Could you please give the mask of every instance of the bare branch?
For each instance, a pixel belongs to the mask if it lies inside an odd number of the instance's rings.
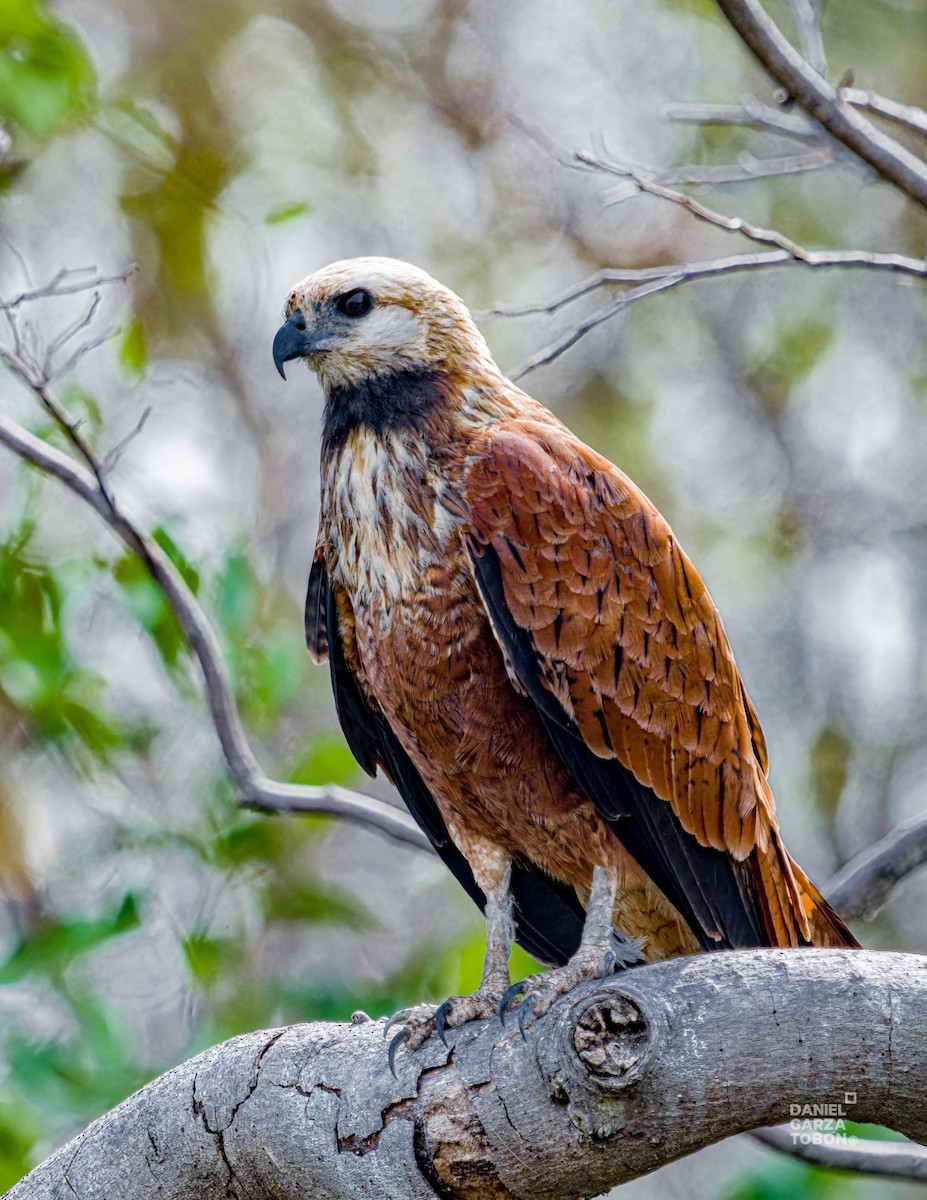
[[[827,75],[827,63],[820,24],[823,5],[823,0],[791,0],[791,6],[798,30],[803,55],[816,73],[823,77]]]
[[[900,825],[876,843],[852,859],[831,880],[826,890],[828,898],[841,914],[848,918],[873,916],[878,910],[898,882],[927,861],[927,815],[920,815]]]
[[[48,344],[44,358],[43,376],[47,379],[51,377],[51,364],[56,354],[73,338],[89,326],[93,322],[101,300],[101,295],[100,291],[95,291],[90,304],[85,313],[55,337],[53,341]]]
[[[906,105],[882,96],[872,91],[851,87],[841,87],[839,91],[839,97],[854,107],[872,112],[922,135],[927,135],[927,112],[916,106]]]
[[[77,268],[63,268],[47,283],[38,288],[21,293],[9,300],[0,299],[0,310],[10,310],[15,309],[25,303],[46,298],[54,298],[96,289],[113,283],[125,283],[139,268],[134,264],[117,274],[107,276],[97,275],[87,279],[79,279],[80,276],[91,274],[96,271],[96,267],[92,266]]]
[[[680,104],[668,107],[664,113],[668,119],[678,123],[713,124],[743,126],[817,145],[821,144],[824,139],[821,130],[803,114],[787,112],[765,104],[750,96],[742,105]]]
[[[927,164],[866,120],[796,51],[769,17],[758,0],[718,0],[719,6],[730,24],[758,59],[766,71],[825,129],[909,197],[927,208]]]
[[[823,148],[812,152],[765,158],[759,158],[748,152],[742,154],[737,163],[702,166],[684,166],[660,173],[659,182],[666,184],[716,184],[733,183],[820,170],[832,165],[835,160],[833,154]]]
[[[684,281],[683,276],[678,272],[674,274],[667,274],[651,283],[646,283],[621,295],[584,317],[557,339],[525,360],[509,373],[511,379],[516,380],[533,370],[554,360],[571,347],[592,329],[608,320],[623,308],[648,296],[671,289]]]
[[[633,184],[636,190],[671,202],[685,209],[697,218],[729,232],[739,233],[751,240],[768,245],[773,245],[787,251],[794,259],[807,262],[810,256],[809,252],[780,232],[755,225],[739,217],[728,217],[706,206],[687,194],[670,188],[648,177],[636,168],[586,152],[578,151],[575,155],[575,161],[582,165],[614,175]],[[627,199],[627,193],[622,189],[619,199]]]
[[[142,432],[152,412],[152,405],[145,408],[136,424],[107,454],[103,464],[104,471],[110,471],[128,447]]]
[[[408,814],[386,803],[339,787],[307,787],[273,781],[263,773],[245,736],[214,630],[180,573],[165,553],[116,505],[112,497],[102,489],[96,476],[8,419],[0,415],[0,441],[30,463],[61,481],[76,495],[94,509],[129,549],[138,555],[172,607],[200,665],[205,682],[208,703],[228,767],[247,807],[267,812],[326,813],[370,825],[409,845],[427,848],[429,843]]]
[[[589,314],[516,367],[510,374],[514,380],[556,359],[593,328],[609,319],[622,309],[657,292],[669,290],[687,282],[712,276],[779,267],[802,265],[813,268],[869,268],[927,279],[927,263],[904,256],[862,251],[808,251],[801,249],[801,258],[783,248],[775,251],[728,256],[716,259],[646,268],[607,268],[549,299],[522,305],[497,305],[484,316],[520,316],[543,312],[550,313],[603,287],[621,283],[639,285]]]
[[[768,1128],[754,1131],[751,1136],[769,1146],[803,1160],[834,1169],[846,1170],[912,1180],[927,1180],[927,1149],[917,1143],[880,1141],[862,1138],[850,1143],[835,1142],[830,1144],[810,1142],[806,1144],[794,1138],[787,1128]]]
[[[517,366],[510,374],[514,380],[556,359],[591,330],[627,306],[656,293],[668,290],[688,281],[713,275],[799,264],[813,268],[836,267],[859,267],[882,270],[923,278],[927,277],[926,261],[891,253],[834,250],[816,251],[808,250],[778,231],[757,226],[739,217],[729,217],[710,208],[684,193],[657,182],[636,169],[587,152],[575,152],[573,162],[620,177],[633,187],[635,192],[644,192],[682,207],[695,217],[727,232],[740,234],[755,242],[776,247],[772,252],[729,256],[712,260],[634,269],[611,268],[601,271],[549,300],[523,306],[497,305],[488,315],[523,315],[534,312],[551,312],[601,287],[617,283],[637,284],[634,288],[585,316],[557,338]],[[628,198],[624,191],[619,199]]]
[[[39,369],[31,355],[19,357],[15,354],[0,348],[0,358],[33,392],[56,424],[62,431],[94,475],[98,489],[106,501],[112,506],[112,501],[105,481],[103,468],[80,432],[81,421],[70,413],[51,392],[48,385],[48,378],[43,369]],[[82,346],[78,354],[86,353]],[[46,364],[49,358],[45,355]]]
[[[54,368],[53,376],[49,376],[49,381],[60,378],[68,374],[78,361],[113,337],[117,331],[117,327],[111,327],[102,334],[88,341],[81,343],[75,350],[67,361],[61,365]]]
[[[570,303],[606,286],[617,284],[638,284],[682,275],[686,281],[751,270],[794,265],[799,261],[784,249],[735,255],[680,264],[671,264],[642,268],[605,268],[548,299],[522,304],[500,303],[478,315],[483,318],[498,316],[514,317],[539,313],[552,313]],[[927,263],[904,256],[862,251],[809,251],[802,264],[814,267],[846,267],[868,268],[927,278]]]

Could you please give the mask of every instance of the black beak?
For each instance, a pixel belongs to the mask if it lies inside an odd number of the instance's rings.
[[[283,364],[292,359],[304,356],[312,350],[312,340],[306,331],[306,321],[302,312],[296,309],[276,333],[273,344],[273,359],[281,378],[286,379]]]

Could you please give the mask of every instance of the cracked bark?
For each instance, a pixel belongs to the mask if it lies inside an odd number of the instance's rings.
[[[856,1096],[848,1117],[888,1125],[916,1139],[927,1139],[927,960],[913,955],[837,950],[756,950],[697,956],[639,968],[574,990],[529,1030],[527,1039],[493,1019],[452,1032],[450,1049],[433,1038],[414,1054],[399,1053],[396,1079],[388,1072],[382,1021],[303,1025],[240,1036],[177,1067],[107,1114],[12,1189],[9,1200],[57,1196],[128,1198],[157,1194],[170,1197],[318,1197],[346,1200],[374,1197],[553,1200],[598,1193],[735,1132],[788,1120],[791,1105],[843,1104],[848,1092]]]

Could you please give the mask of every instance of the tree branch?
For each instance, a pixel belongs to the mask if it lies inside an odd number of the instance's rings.
[[[584,985],[559,1002],[521,1038],[516,1029],[501,1030],[497,1019],[473,1023],[451,1034],[448,1048],[434,1036],[415,1054],[399,1054],[397,1079],[387,1070],[383,1025],[357,1013],[350,1025],[302,1025],[239,1037],[179,1066],[103,1117],[12,1189],[8,1200],[105,1194],[113,1200],[151,1195],[153,1183],[160,1196],[323,1195],[333,1200],[386,1196],[555,1200],[598,1193],[737,1132],[791,1120],[783,1136],[797,1142],[816,1133],[852,1148],[844,1120],[886,1124],[914,1138],[927,1138],[927,973],[919,956],[862,951],[809,949],[738,951],[671,960]],[[918,1145],[879,1146],[871,1161],[891,1162],[894,1176],[923,1179],[927,1155]]]
[[[551,312],[608,284],[635,282],[638,286],[588,314],[509,372],[514,380],[556,359],[595,327],[613,317],[620,310],[647,297],[695,279],[722,274],[800,264],[813,269],[836,267],[859,267],[927,278],[927,262],[894,253],[833,250],[811,251],[776,230],[763,228],[738,217],[729,217],[676,190],[647,177],[638,169],[586,152],[575,152],[573,162],[626,179],[637,192],[643,192],[681,207],[700,220],[727,232],[740,234],[757,243],[778,248],[771,252],[728,256],[710,260],[637,269],[611,268],[602,270],[548,300],[520,306],[498,304],[490,311],[490,315],[523,315],[536,312]]]
[[[832,878],[826,890],[829,901],[848,919],[856,917],[867,918],[873,916],[886,901],[891,891],[900,880],[927,862],[927,814],[922,814],[898,826],[879,841],[852,859]]]
[[[919,1145],[870,1139],[853,1139],[851,1135],[846,1142],[812,1141],[804,1142],[795,1138],[789,1128],[770,1128],[753,1131],[752,1135],[756,1140],[794,1157],[831,1169],[852,1171],[909,1180],[927,1181],[927,1151]]]
[[[671,105],[664,111],[667,119],[679,123],[710,124],[744,126],[818,146],[825,140],[820,129],[803,114],[787,112],[763,103],[753,96],[740,105],[690,103]]]
[[[927,135],[927,112],[915,106],[902,104],[871,91],[852,87],[841,87],[838,92],[841,98],[855,107],[872,112],[921,135]]]
[[[866,120],[795,50],[769,17],[758,0],[718,0],[718,4],[727,20],[773,79],[778,83],[825,129],[909,197],[927,208],[927,164]]]
[[[169,602],[200,665],[205,684],[208,705],[230,773],[246,806],[263,812],[326,813],[369,825],[407,844],[427,849],[429,843],[407,813],[386,803],[337,786],[313,787],[274,781],[263,773],[244,734],[215,632],[179,571],[167,556],[118,506],[92,473],[7,418],[0,415],[0,441],[18,455],[54,477],[90,506],[133,553],[137,554]]]

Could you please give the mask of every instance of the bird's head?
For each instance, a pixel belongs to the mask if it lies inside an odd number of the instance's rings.
[[[284,378],[284,362],[304,357],[328,391],[357,387],[396,373],[434,373],[478,375],[499,375],[485,342],[460,298],[419,268],[394,259],[369,257],[338,261],[318,271],[293,287],[285,303],[286,320],[275,336],[273,350],[275,365]]]

